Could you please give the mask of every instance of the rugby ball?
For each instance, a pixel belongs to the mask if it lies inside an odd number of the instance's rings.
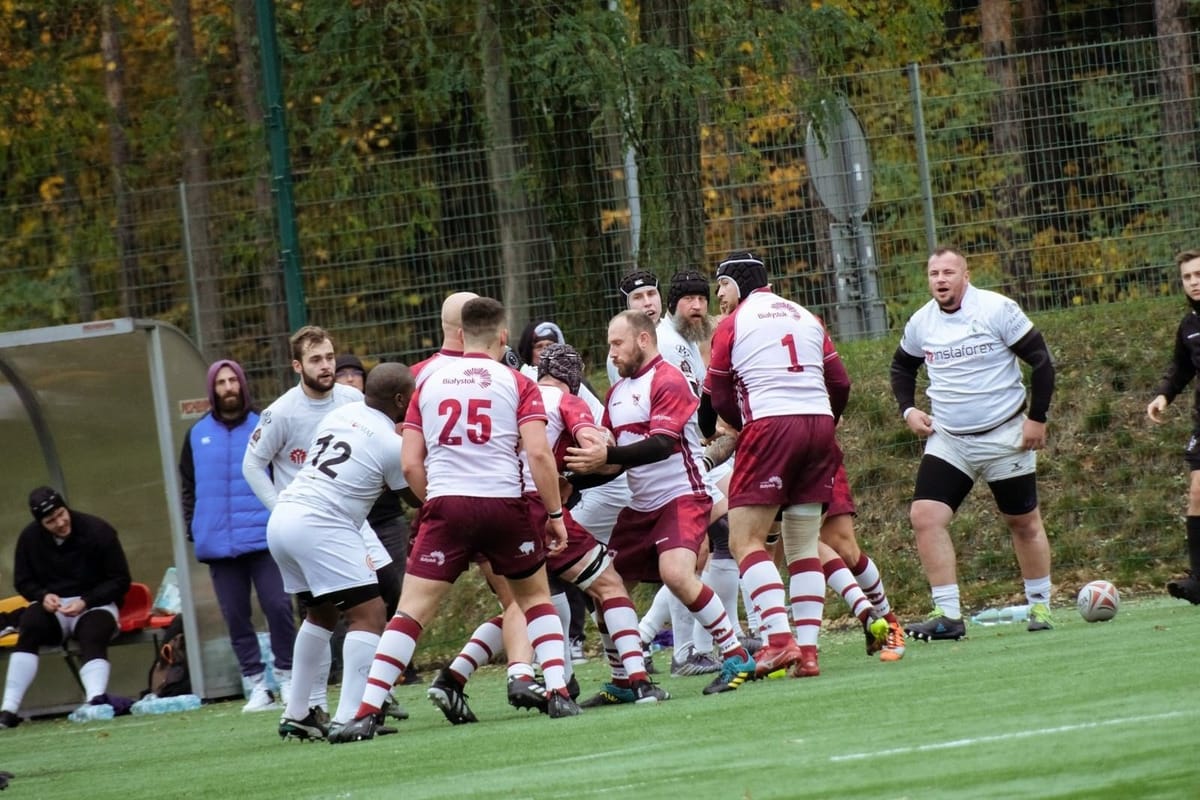
[[[1094,580],[1085,585],[1080,591],[1077,598],[1077,608],[1082,618],[1088,622],[1100,622],[1112,619],[1118,612],[1120,601],[1120,596],[1118,590],[1111,582],[1104,580]]]

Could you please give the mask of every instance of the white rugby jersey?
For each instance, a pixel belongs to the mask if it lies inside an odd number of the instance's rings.
[[[542,396],[547,420],[546,435],[551,448],[554,453],[557,467],[560,473],[564,470],[564,460],[567,447],[575,446],[577,432],[586,427],[600,427],[591,413],[586,403],[579,397],[563,391],[558,387],[536,384]],[[531,492],[536,490],[526,453],[523,449],[520,454],[523,481],[526,492]]]
[[[425,359],[412,366],[410,370],[414,377],[417,386],[419,387],[423,380],[422,375],[430,366],[441,364],[449,360],[461,359],[464,354],[460,351],[455,351],[442,348],[437,352]]]
[[[627,468],[626,473],[631,494],[630,508],[640,511],[654,511],[677,497],[692,494],[699,497],[707,496],[699,466],[701,450],[697,426],[691,421],[700,402],[679,369],[668,363],[659,355],[650,361],[633,377],[620,379],[608,392],[603,425],[613,432],[618,446],[636,443],[656,434],[666,434],[678,442],[669,457],[659,462]]]
[[[523,490],[521,467],[518,457],[519,427],[526,422],[547,420],[541,395],[536,384],[520,373],[486,355],[473,353],[459,358],[438,359],[421,370],[421,379],[411,400],[403,428],[421,432],[426,444],[427,499],[447,495],[482,497],[520,497]]]
[[[714,333],[707,378],[709,385],[717,381],[732,382],[744,424],[766,417],[797,415],[833,415],[825,379],[825,362],[837,357],[837,352],[821,321],[804,307],[762,288],[750,293],[718,326]]]
[[[967,285],[960,308],[952,313],[944,313],[932,298],[907,321],[900,344],[904,353],[924,359],[929,378],[927,392],[936,426],[950,433],[971,433],[989,430],[1017,414],[1027,398],[1019,360],[1010,348],[1033,328],[1033,323],[1014,301],[998,293]]]
[[[706,376],[706,367],[698,343],[687,341],[679,332],[672,317],[666,315],[656,327],[657,347],[664,360],[678,368],[690,385],[695,395],[699,398]]]
[[[243,471],[255,493],[268,509],[273,508],[279,492],[291,483],[309,458],[308,450],[317,427],[326,414],[342,405],[363,400],[363,393],[351,386],[335,383],[329,396],[318,401],[305,394],[301,385],[294,386],[278,398],[263,411],[258,425],[249,439],[243,461]],[[268,464],[272,469],[273,480],[251,480],[251,473],[261,474]]]
[[[401,436],[396,432],[395,424],[387,415],[359,401],[336,408],[320,421],[309,449],[309,457],[297,476],[279,495],[279,502],[298,503],[314,511],[316,515],[361,528],[372,506],[386,487],[395,490],[407,487],[401,468]]]

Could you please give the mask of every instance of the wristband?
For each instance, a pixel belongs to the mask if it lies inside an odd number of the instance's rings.
[[[560,508],[559,510],[552,512],[546,511],[547,515],[549,519],[554,520],[563,518],[563,510]]]

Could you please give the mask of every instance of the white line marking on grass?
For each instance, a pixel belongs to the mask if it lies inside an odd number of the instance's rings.
[[[974,746],[980,744],[1015,740],[1040,736],[1104,727],[1155,721],[1184,716],[1185,712],[1176,711],[1159,714],[1127,717],[1024,731],[976,737],[868,752],[853,753],[831,756],[828,760],[835,762],[863,760],[883,756],[899,755]],[[803,740],[792,740],[797,744]]]

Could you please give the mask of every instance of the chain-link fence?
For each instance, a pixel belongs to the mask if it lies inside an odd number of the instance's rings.
[[[865,212],[842,222],[821,204],[808,173],[812,138],[804,115],[776,107],[736,118],[723,112],[735,92],[703,98],[700,145],[706,264],[677,264],[709,270],[731,248],[753,248],[766,258],[778,287],[828,318],[840,337],[850,338],[858,329],[838,329],[846,305],[881,301],[893,326],[924,299],[923,262],[935,239],[966,248],[976,284],[1004,286],[1034,311],[1162,293],[1172,282],[1171,254],[1196,237],[1195,102],[1188,99],[1187,130],[1171,129],[1161,56],[1167,47],[1197,50],[1191,35],[1178,42],[1138,39],[1008,57],[1009,87],[993,58],[844,75],[832,82],[860,120],[868,158],[847,168],[864,171],[873,187]],[[498,195],[487,148],[462,142],[410,157],[372,156],[336,166],[305,165],[294,174],[308,320],[332,330],[340,346],[371,358],[415,360],[439,343],[438,307],[444,294],[463,288],[501,297],[517,281],[526,291],[511,299],[515,326],[534,316],[554,317],[596,365],[603,358],[603,324],[620,307],[614,285],[635,262],[645,195],[636,178],[637,158],[615,130],[598,124],[577,140],[580,152],[532,153],[527,142],[511,147],[518,198]],[[47,179],[34,202],[9,205],[0,275],[0,318],[9,329],[126,314],[163,318],[187,330],[208,354],[237,357],[269,394],[284,385],[287,357],[280,344],[288,332],[269,184],[264,174],[189,186],[176,184],[127,192],[124,210],[103,187],[73,187],[70,181]],[[826,141],[837,136],[834,119],[821,129]],[[859,279],[869,271],[874,299]]]

